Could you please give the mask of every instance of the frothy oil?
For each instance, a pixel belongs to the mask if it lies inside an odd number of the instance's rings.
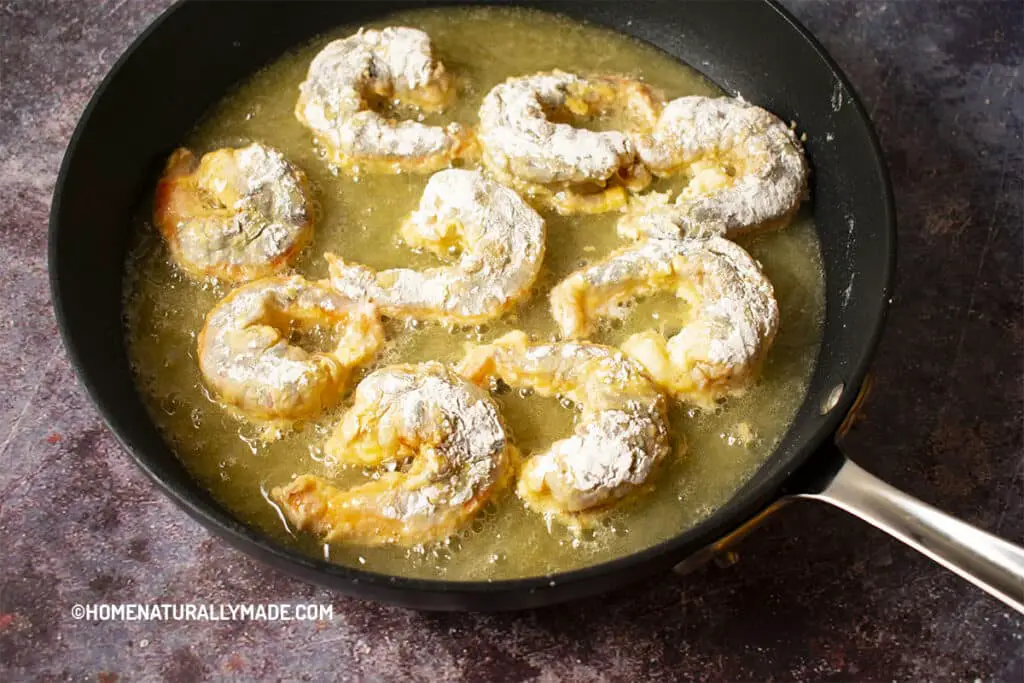
[[[135,376],[151,415],[187,468],[233,515],[282,542],[339,563],[390,574],[458,580],[487,580],[552,574],[636,552],[691,527],[726,502],[772,452],[802,402],[820,342],[825,300],[818,240],[807,209],[791,226],[774,233],[740,241],[763,265],[780,303],[781,327],[757,385],[710,415],[677,404],[670,411],[677,451],[653,477],[649,489],[618,506],[595,528],[577,536],[525,509],[511,489],[501,494],[461,533],[446,543],[410,549],[329,545],[290,529],[266,493],[301,473],[318,473],[348,487],[375,476],[358,468],[330,472],[323,461],[322,444],[344,410],[345,404],[271,443],[260,442],[258,431],[219,406],[202,384],[196,359],[196,338],[208,311],[229,289],[223,285],[197,283],[182,276],[170,262],[168,252],[146,216],[140,217],[135,244],[129,256],[125,289],[126,333]],[[376,268],[436,266],[436,257],[411,251],[397,242],[398,225],[416,206],[429,176],[412,174],[349,176],[332,172],[315,150],[310,133],[293,118],[293,106],[310,60],[330,40],[354,33],[358,26],[341,27],[284,56],[237,87],[209,112],[183,143],[199,153],[259,141],[281,151],[310,177],[317,198],[316,236],[294,267],[310,280],[326,277],[325,250]],[[687,95],[715,95],[721,92],[695,71],[648,45],[613,32],[544,13],[516,9],[462,8],[419,11],[393,15],[367,26],[407,25],[429,32],[441,61],[459,78],[459,102],[442,116],[425,117],[427,122],[457,121],[474,126],[479,105],[487,90],[507,78],[555,68],[580,73],[611,73],[640,77],[672,98]],[[575,269],[598,260],[624,243],[613,230],[617,215],[563,217],[546,212],[548,235],[544,269],[529,299],[501,320],[475,327],[457,328],[386,321],[388,344],[373,366],[428,360],[458,361],[466,344],[489,341],[512,329],[523,329],[539,341],[556,338],[546,296],[553,285]],[[494,395],[516,443],[525,455],[571,433],[575,412],[557,401],[507,389]],[[685,305],[666,294],[636,302],[621,319],[603,325],[594,340],[618,344],[631,334],[652,327],[673,334],[685,319]],[[299,346],[318,348],[328,342],[313,331],[296,331]],[[657,190],[680,190],[683,180],[659,181]]]

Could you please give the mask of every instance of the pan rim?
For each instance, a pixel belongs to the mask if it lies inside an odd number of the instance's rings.
[[[877,176],[884,191],[885,240],[882,295],[874,325],[847,373],[847,382],[837,404],[807,443],[757,487],[745,493],[742,489],[705,519],[671,537],[634,553],[588,566],[546,575],[488,581],[463,581],[419,578],[368,571],[315,558],[281,544],[232,516],[225,508],[196,499],[184,486],[166,480],[128,433],[120,428],[119,412],[104,401],[82,358],[76,342],[71,337],[57,271],[60,215],[64,188],[75,151],[99,101],[128,60],[187,0],[179,0],[166,9],[130,43],[97,87],[80,116],[63,157],[55,185],[48,226],[48,274],[51,297],[60,336],[74,372],[109,431],[137,465],[177,506],[236,548],[314,582],[357,595],[362,585],[381,589],[373,597],[382,601],[408,604],[409,594],[477,597],[483,595],[538,593],[558,586],[560,594],[536,599],[537,604],[550,604],[610,590],[611,585],[596,585],[595,580],[614,574],[632,574],[614,583],[619,586],[658,568],[674,564],[696,550],[723,537],[752,518],[777,499],[787,480],[831,438],[853,403],[883,333],[896,265],[896,213],[893,192],[879,139],[867,111],[846,75],[814,36],[776,0],[760,0],[771,9],[815,52],[847,93],[871,143],[872,173]],[[458,0],[428,4],[434,6],[466,4]],[[582,588],[573,594],[564,593],[569,584]],[[537,3],[523,2],[538,9]]]

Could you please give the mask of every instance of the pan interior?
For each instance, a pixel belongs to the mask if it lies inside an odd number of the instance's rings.
[[[773,451],[802,401],[819,346],[825,297],[818,245],[809,209],[792,226],[742,242],[763,264],[781,305],[781,328],[758,385],[712,414],[673,401],[671,416],[677,451],[651,480],[650,490],[621,505],[579,534],[526,509],[510,490],[496,497],[483,514],[447,543],[405,548],[370,548],[338,543],[327,546],[311,535],[291,533],[266,493],[301,473],[314,472],[346,488],[364,483],[371,474],[359,468],[327,468],[319,449],[339,418],[340,408],[273,443],[262,443],[255,427],[229,417],[204,389],[195,355],[195,339],[208,310],[231,288],[192,281],[170,264],[166,248],[143,210],[136,244],[129,255],[126,301],[130,355],[148,411],[191,473],[233,514],[281,542],[336,562],[391,574],[459,580],[489,580],[548,575],[627,555],[677,535],[723,505]],[[416,205],[429,175],[332,174],[292,113],[296,89],[314,55],[330,40],[353,34],[360,26],[344,26],[283,57],[240,86],[209,112],[184,142],[196,153],[258,141],[280,150],[311,177],[319,210],[316,237],[295,268],[310,280],[326,277],[325,250],[374,267],[429,267],[438,263],[434,255],[413,253],[395,242],[398,224]],[[442,60],[461,82],[457,105],[429,122],[455,121],[473,127],[482,96],[505,78],[558,68],[575,73],[609,73],[641,78],[669,97],[722,94],[697,73],[651,46],[613,32],[527,9],[456,8],[389,15],[366,26],[404,25],[426,30]],[[450,330],[433,323],[411,329],[397,320],[388,325],[389,342],[374,366],[430,360],[458,362],[467,343],[487,342],[518,328],[541,340],[558,337],[546,299],[551,287],[584,262],[594,262],[627,243],[614,233],[618,213],[565,217],[546,211],[548,233],[543,274],[530,300],[502,319],[480,327]],[[574,414],[552,400],[507,393],[496,397],[518,446],[526,455],[572,433]],[[591,340],[615,345],[644,329],[675,330],[685,320],[686,306],[667,293],[642,300],[618,325],[602,327]],[[656,189],[676,194],[686,184],[684,177],[661,180]],[[557,54],[541,48],[558,43]]]

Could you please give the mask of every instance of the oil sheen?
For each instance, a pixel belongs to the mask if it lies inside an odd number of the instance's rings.
[[[260,442],[256,429],[237,420],[215,402],[201,382],[196,359],[196,338],[208,311],[228,290],[224,285],[195,283],[177,272],[147,215],[141,216],[128,264],[125,291],[126,335],[138,386],[151,414],[178,456],[201,484],[240,519],[284,543],[336,562],[389,574],[457,580],[486,580],[551,574],[627,555],[680,533],[722,506],[773,451],[802,401],[820,343],[824,302],[823,278],[816,232],[806,210],[787,229],[740,242],[759,260],[776,288],[782,324],[757,386],[708,415],[675,405],[671,413],[677,451],[653,478],[649,490],[621,504],[594,528],[577,535],[525,509],[511,489],[502,494],[462,533],[443,544],[407,549],[328,545],[288,529],[267,491],[306,471],[334,477],[342,486],[364,481],[374,473],[356,470],[330,474],[322,464],[321,446],[346,404],[272,443]],[[356,32],[358,26],[341,27],[284,56],[243,83],[216,105],[183,142],[198,153],[258,141],[276,148],[307,173],[315,189],[318,218],[314,240],[294,268],[311,280],[326,277],[325,250],[376,267],[424,267],[438,262],[432,255],[414,253],[397,243],[398,225],[416,206],[429,176],[412,174],[347,176],[332,173],[314,149],[311,136],[292,116],[299,85],[313,56],[330,40]],[[475,125],[478,106],[490,88],[508,77],[557,68],[578,73],[612,73],[640,77],[672,98],[690,94],[717,95],[720,91],[694,71],[652,47],[616,33],[532,10],[480,9],[429,10],[393,15],[371,26],[407,25],[428,31],[440,58],[459,79],[459,99],[446,114],[425,119]],[[459,360],[465,344],[485,342],[518,327],[537,339],[554,339],[556,330],[546,302],[550,287],[575,269],[623,245],[613,229],[617,215],[562,217],[547,212],[548,240],[543,272],[530,299],[499,321],[477,328],[452,330],[433,324],[409,325],[387,321],[388,343],[374,367],[401,362]],[[526,455],[571,432],[574,412],[555,401],[509,392],[496,396],[516,444]],[[686,312],[681,303],[666,294],[638,302],[624,319],[602,329],[594,340],[615,345],[634,332],[654,327],[674,334]],[[659,182],[655,190],[678,189],[685,180]]]

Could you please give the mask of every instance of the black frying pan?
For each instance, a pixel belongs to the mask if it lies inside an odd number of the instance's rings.
[[[121,297],[124,262],[134,215],[167,156],[199,118],[231,86],[292,47],[338,25],[363,22],[394,11],[444,2],[185,2],[172,7],[140,36],[97,89],[73,136],[57,182],[50,222],[50,278],[57,319],[74,367],[107,424],[144,471],[193,517],[243,550],[294,575],[356,595],[424,609],[475,610],[529,608],[594,594],[715,552],[783,500],[801,496],[825,500],[859,515],[957,571],[1019,610],[1024,602],[1024,551],[952,519],[882,483],[850,463],[833,444],[834,436],[857,398],[886,313],[895,259],[895,221],[892,195],[880,149],[865,112],[845,77],[816,41],[786,12],[768,1],[646,2],[521,2],[638,36],[697,68],[729,93],[737,93],[787,119],[798,120],[813,168],[812,194],[826,270],[827,316],[817,368],[796,419],[774,454],[729,502],[702,523],[657,546],[614,561],[558,575],[496,582],[450,582],[393,577],[331,564],[281,546],[237,520],[200,488],[161,438],[134,387],[123,338]]]

